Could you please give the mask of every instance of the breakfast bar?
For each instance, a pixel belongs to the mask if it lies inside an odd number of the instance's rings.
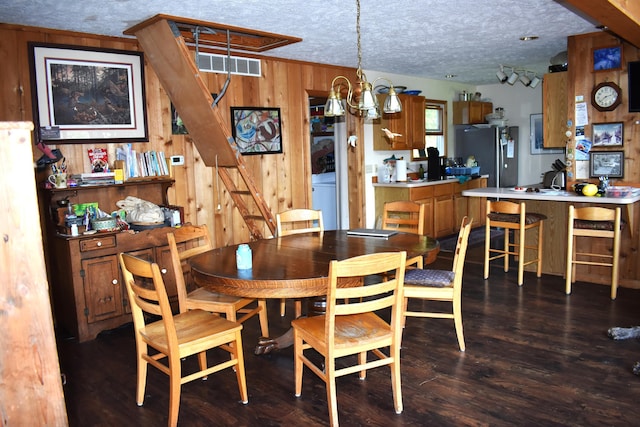
[[[608,196],[598,197],[590,197],[579,195],[572,191],[530,188],[522,189],[490,187],[464,190],[461,195],[474,198],[501,199],[515,201],[527,201],[527,212],[537,212],[547,216],[545,223],[543,240],[545,245],[543,249],[542,269],[543,273],[564,276],[566,265],[568,207],[572,204],[577,207],[586,206],[605,206],[618,205],[623,207],[623,218],[626,224],[622,234],[622,245],[620,257],[620,286],[640,289],[640,269],[638,257],[638,252],[640,232],[639,227],[640,211],[637,207],[640,200],[640,188],[630,189],[627,194],[619,197]],[[602,267],[577,269],[577,280],[610,285],[610,274]],[[599,245],[592,237],[589,244]]]

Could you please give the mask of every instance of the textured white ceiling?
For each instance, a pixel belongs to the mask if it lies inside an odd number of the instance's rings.
[[[497,82],[495,74],[500,64],[512,65],[544,74],[550,64],[550,58],[566,49],[567,36],[597,31],[595,25],[565,8],[560,0],[447,0],[361,0],[361,15],[362,65],[363,69],[443,80],[447,74],[457,75],[452,81],[474,84],[491,84]],[[303,38],[302,42],[270,51],[265,54],[277,57],[356,67],[357,63],[356,32],[356,0],[324,0],[320,1],[282,0],[179,0],[139,0],[0,0],[0,22],[123,37],[124,30],[158,13],[249,28]],[[538,40],[523,43],[519,38],[526,35],[537,35]]]

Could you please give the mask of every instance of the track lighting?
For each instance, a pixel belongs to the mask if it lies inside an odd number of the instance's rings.
[[[534,88],[538,86],[541,81],[541,79],[534,75],[534,78],[532,79],[530,84],[529,87]]]
[[[496,72],[496,76],[501,84],[507,83],[510,85],[514,85],[519,79],[523,85],[527,87],[534,88],[540,84],[541,80],[534,71],[518,68],[513,66],[505,65],[500,64],[500,70]],[[504,70],[505,68],[510,69],[511,73],[507,75]],[[531,74],[533,77],[528,76]]]
[[[500,69],[496,74],[496,75],[498,79],[502,84],[506,82],[508,78],[506,74],[504,72],[504,68],[501,64]]]

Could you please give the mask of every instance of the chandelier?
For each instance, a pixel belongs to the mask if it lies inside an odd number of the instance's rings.
[[[401,102],[390,80],[383,77],[376,78],[373,83],[368,82],[361,65],[362,59],[360,22],[360,0],[356,0],[357,10],[356,28],[357,40],[358,66],[356,72],[357,80],[353,85],[347,77],[341,75],[334,78],[332,82],[328,99],[325,106],[324,114],[329,117],[338,116],[343,116],[345,112],[341,97],[341,92],[346,91],[346,96],[345,100],[352,113],[361,115],[369,119],[376,119],[380,117],[380,111],[379,104],[376,97],[373,92],[373,88],[378,80],[383,80],[389,83],[388,93],[383,106],[384,113],[397,113],[402,111],[402,107]]]

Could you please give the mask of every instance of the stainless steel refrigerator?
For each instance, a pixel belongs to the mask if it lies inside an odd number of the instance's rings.
[[[489,174],[487,187],[515,187],[518,182],[518,127],[477,126],[467,125],[455,125],[455,134],[454,155],[465,163],[470,156],[474,156],[482,176]]]

